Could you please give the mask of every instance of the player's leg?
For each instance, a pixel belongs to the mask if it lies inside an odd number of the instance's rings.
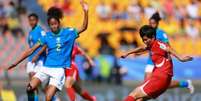
[[[68,68],[65,70],[66,78],[65,83],[66,93],[68,94],[70,101],[75,101],[76,97],[76,95],[75,91],[73,87],[73,83],[74,84],[76,80],[74,76],[75,74],[75,72],[73,68]]]
[[[150,99],[151,98],[140,98],[135,101],[146,101]]]
[[[135,90],[130,93],[124,101],[137,101],[139,99],[142,101],[142,100],[146,100],[152,98],[156,98],[167,90],[169,85],[171,81],[171,76],[167,75],[152,75],[149,79],[145,80],[147,81],[145,82],[140,86],[135,89]]]
[[[28,62],[26,66],[26,71],[28,74],[30,82],[31,81],[33,76],[35,75],[35,69],[34,71],[35,65],[35,63],[29,62]]]
[[[44,94],[46,94],[49,83],[49,79],[47,80],[40,85],[39,87]],[[61,101],[60,97],[59,96],[55,94],[52,98],[51,101]]]
[[[149,84],[147,83],[150,83],[150,80],[147,80],[147,81],[143,83],[144,84],[140,86],[133,90],[129,95],[130,96],[128,96],[123,100],[126,101],[143,101],[143,99],[150,99],[150,98],[147,94],[146,92],[145,94],[144,87]]]
[[[45,97],[46,101],[52,101],[52,99],[55,99],[53,98],[57,91],[57,87],[56,87],[53,85],[48,85],[48,87],[46,89]]]
[[[91,101],[96,101],[96,97],[95,96],[91,96],[87,90],[83,90],[81,85],[81,81],[78,75],[78,78],[73,85],[73,87],[78,94],[83,98],[86,100]]]
[[[45,94],[46,91],[49,83],[49,79],[48,79],[44,81],[39,85],[39,86],[37,90],[37,94],[39,91],[39,89]],[[40,71],[40,68],[46,68],[44,67],[43,66],[43,62],[42,61],[38,61],[34,69],[35,73],[34,74],[38,71]],[[55,101],[58,100],[60,101],[59,97],[55,95],[52,99],[51,101]],[[36,99],[36,101],[37,101],[37,100]]]
[[[31,72],[27,75],[29,75],[29,80],[31,81],[32,78],[35,74],[35,72]]]
[[[34,76],[27,86],[26,91],[27,91],[28,101],[35,101],[39,99],[35,97],[35,93],[36,89],[41,82],[40,79],[39,79],[35,77]]]
[[[189,92],[192,93],[194,92],[194,87],[191,80],[186,80],[182,81],[176,80],[172,80],[170,86],[169,84],[169,88],[187,88],[191,91]]]
[[[152,76],[152,72],[154,67],[149,67],[148,65],[148,69],[147,67],[145,71],[145,75],[144,79],[146,80],[150,78]],[[146,101],[146,98],[138,98],[140,99],[136,100],[137,101]]]
[[[31,81],[33,76],[35,75],[35,70],[34,72],[35,64],[34,63],[28,62],[27,65],[26,70],[27,68],[27,72],[29,76],[29,81]],[[32,94],[28,94],[28,93],[27,91],[28,98],[33,99],[35,101],[39,101],[38,92],[37,88],[35,89],[34,90]]]
[[[34,97],[34,101],[39,101],[38,93],[38,89],[36,89],[38,88],[34,89],[34,91],[33,95],[30,95]],[[35,74],[35,72],[31,72],[30,71],[29,76],[30,82],[31,80],[31,79]],[[28,93],[28,92],[27,91],[27,93]],[[29,97],[29,94],[28,95]]]
[[[194,87],[191,80],[185,80],[181,81],[177,80],[172,80],[169,86],[169,88],[188,88],[191,94],[194,92]],[[145,71],[145,80],[146,80],[151,77],[154,67],[154,65],[148,64],[147,66],[146,64]]]
[[[67,77],[65,83],[65,85],[66,91],[70,99],[70,101],[75,101],[76,97],[76,94],[74,88],[72,86],[75,81],[73,78],[74,77]]]
[[[148,80],[152,75],[153,69],[154,69],[154,65],[152,64],[151,60],[148,60],[148,63],[145,67],[145,73],[144,80]],[[136,101],[143,101],[145,99],[142,98],[140,98]]]
[[[123,100],[126,101],[138,101],[140,99],[150,99],[150,97],[145,93],[143,92],[145,91],[141,91],[143,90],[139,87],[138,87],[130,93],[129,96],[128,96]]]
[[[65,81],[65,77],[64,68],[50,68],[46,67],[46,73],[49,77],[49,83],[47,88],[46,89],[46,101],[50,101],[54,100],[54,98],[56,94],[56,93],[58,90],[61,91],[64,85]]]

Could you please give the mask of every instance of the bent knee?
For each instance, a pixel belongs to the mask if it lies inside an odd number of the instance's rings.
[[[31,92],[35,90],[35,88],[29,83],[26,88],[26,90],[27,92]]]
[[[52,98],[51,94],[46,94],[46,101],[51,101],[52,99]]]
[[[146,97],[147,95],[144,94],[139,87],[137,88],[130,93],[129,95],[132,96],[137,100],[137,99]]]
[[[71,88],[75,82],[75,79],[72,77],[67,77],[65,83],[65,87],[67,88]]]
[[[46,101],[52,101],[52,100],[54,96],[56,94],[50,91],[48,91],[48,93],[47,91],[45,95]]]

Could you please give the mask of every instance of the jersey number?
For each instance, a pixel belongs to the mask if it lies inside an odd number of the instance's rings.
[[[62,44],[58,43],[56,45],[57,48],[56,49],[58,52],[61,51],[61,45]]]

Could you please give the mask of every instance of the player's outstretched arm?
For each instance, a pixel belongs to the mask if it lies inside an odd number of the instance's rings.
[[[82,28],[78,28],[78,34],[82,33],[83,32],[87,29],[88,25],[88,10],[89,8],[87,3],[85,2],[83,1],[85,0],[80,0],[80,3],[84,12],[84,18],[83,23],[81,27]]]
[[[88,63],[89,63],[90,66],[94,67],[95,65],[95,64],[92,59],[88,54],[87,56],[87,53],[79,47],[78,48],[78,49],[82,55],[86,58]]]
[[[182,56],[177,53],[173,48],[169,47],[167,47],[167,51],[179,60],[179,61],[183,62],[192,61],[193,59],[193,57],[189,56]]]
[[[38,48],[39,48],[40,44],[39,43],[33,46],[33,47],[26,50],[22,53],[22,55],[18,58],[16,62],[15,62],[11,65],[5,68],[5,69],[9,70],[15,67],[25,59],[29,56]]]
[[[143,52],[144,54],[147,49],[147,47],[143,46],[140,47],[136,48],[133,50],[121,56],[121,58],[125,58],[131,54],[135,54],[139,55],[140,53],[140,56]]]
[[[38,53],[33,57],[32,62],[33,63],[35,63],[41,54],[46,51],[47,47],[45,44]]]

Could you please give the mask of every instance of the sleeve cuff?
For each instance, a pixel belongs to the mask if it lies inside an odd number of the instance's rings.
[[[75,38],[78,38],[79,36],[78,31],[75,27],[74,31],[75,29]]]

